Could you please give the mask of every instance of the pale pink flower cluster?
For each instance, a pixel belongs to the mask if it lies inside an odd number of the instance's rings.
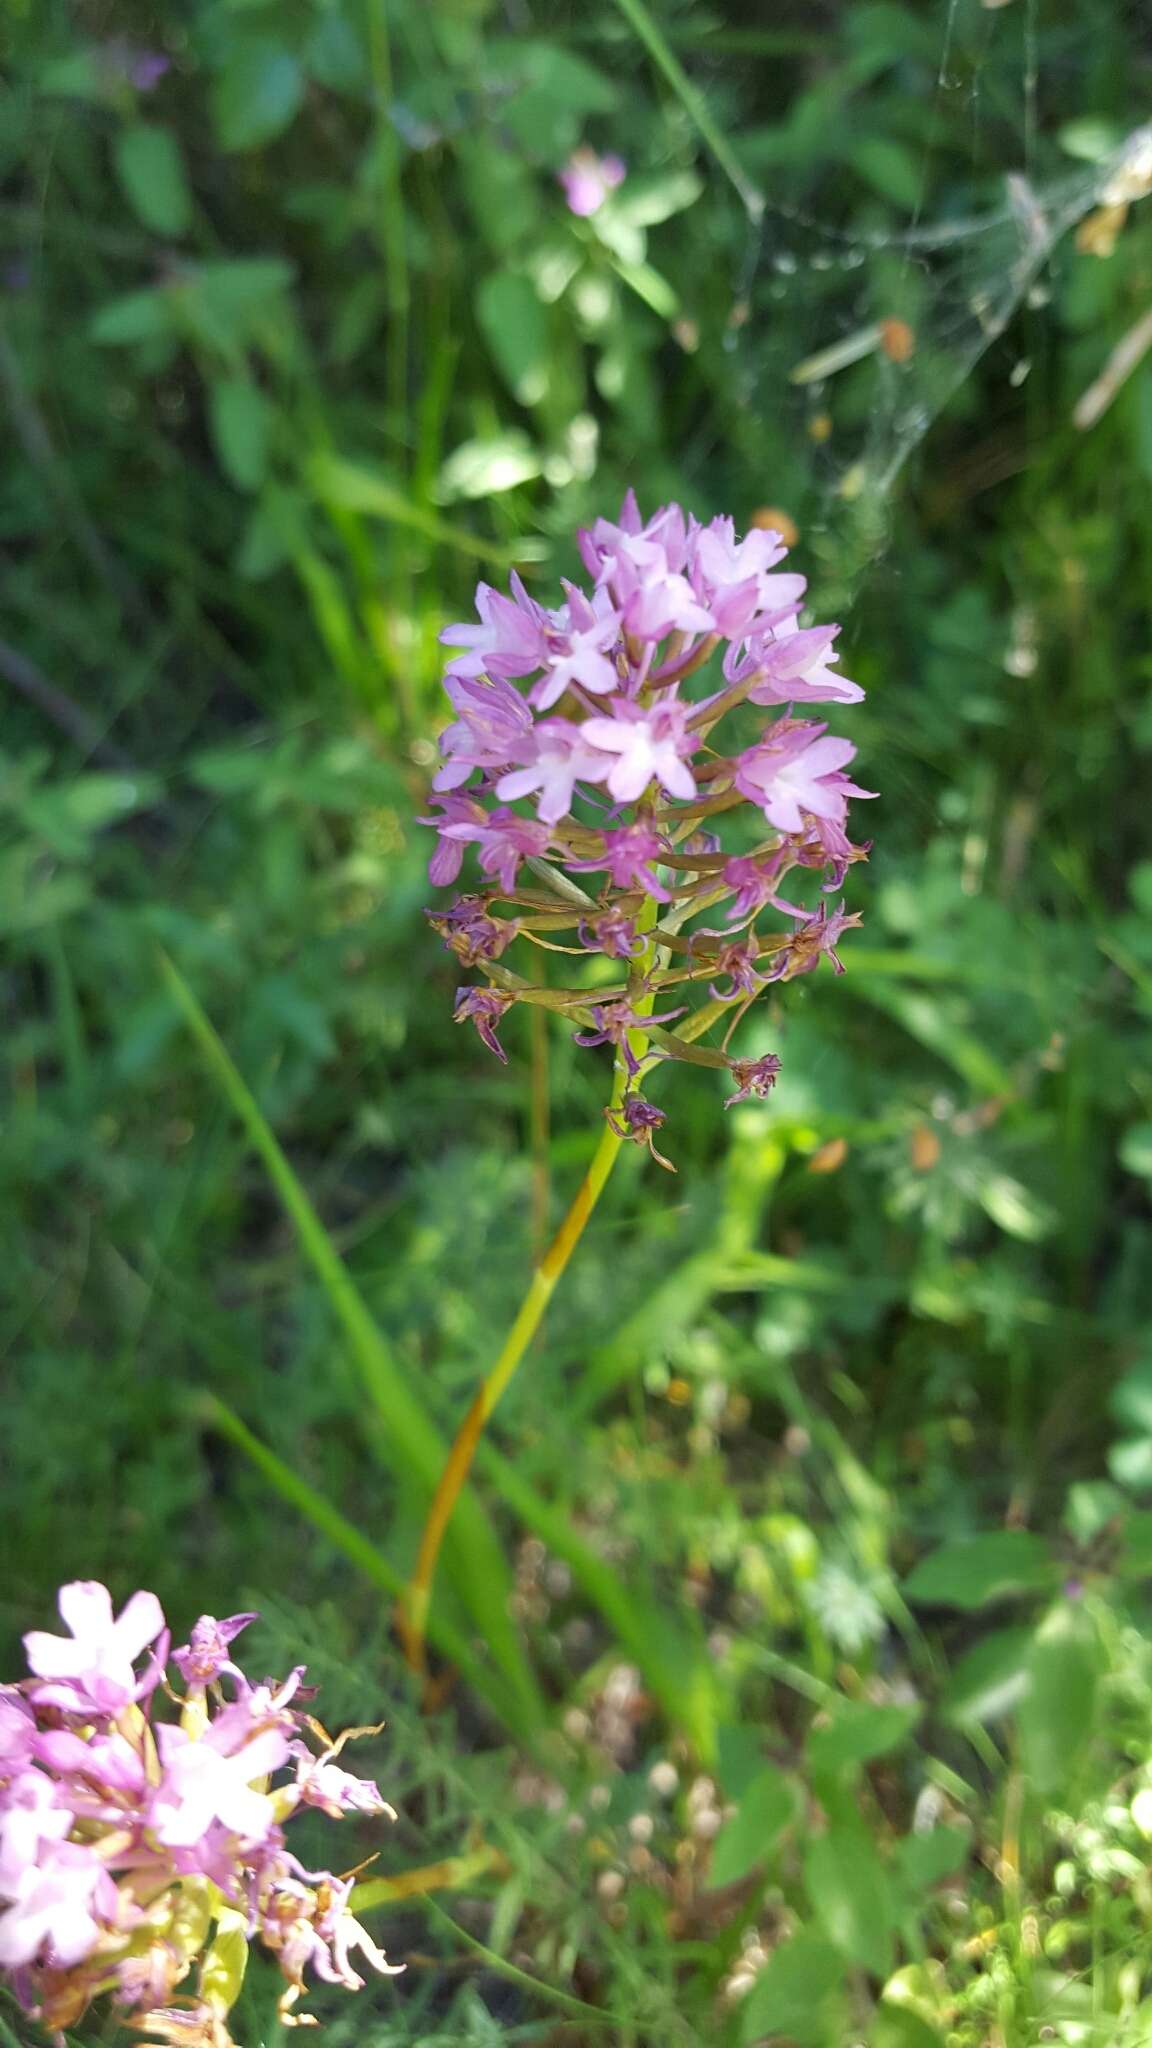
[[[612,154],[600,157],[590,147],[584,146],[574,151],[564,168],[558,172],[557,179],[564,191],[569,210],[578,217],[589,217],[599,211],[610,193],[622,184],[626,176],[626,166],[619,156]]]
[[[801,623],[806,580],[783,565],[787,550],[779,532],[757,529],[740,538],[728,517],[703,524],[671,504],[645,522],[630,491],[616,520],[601,519],[578,537],[588,586],[564,583],[564,603],[547,609],[512,575],[509,595],[480,584],[476,620],[448,627],[441,637],[453,650],[444,681],[455,716],[441,736],[442,763],[433,784],[438,844],[429,872],[435,884],[452,883],[473,846],[483,885],[432,920],[464,964],[484,967],[490,986],[461,990],[456,1015],[475,1021],[485,1042],[503,1058],[496,1027],[511,1002],[534,999],[529,984],[496,963],[514,937],[569,954],[596,952],[627,965],[620,997],[635,1006],[696,981],[743,1010],[762,987],[807,972],[824,956],[841,972],[836,942],[859,918],[840,908],[788,901],[781,888],[793,871],[817,870],[824,895],[839,892],[849,865],[866,856],[846,832],[850,799],[872,796],[847,777],[856,748],[811,714],[812,705],[855,705],[864,692],[837,667],[837,627]],[[587,1022],[588,991],[551,988],[547,1003]],[[768,1093],[778,1062],[758,1075],[740,1061],[738,1096]],[[682,1057],[686,1038],[664,1033],[658,1042],[662,1056]],[[723,1049],[690,1056],[737,1069]],[[779,920],[771,932],[756,927],[766,908]],[[721,751],[715,733],[722,722],[730,739]],[[724,927],[702,921],[722,907]],[[594,898],[584,877],[603,877]]]
[[[300,1706],[302,1666],[281,1684],[251,1684],[230,1656],[232,1639],[256,1617],[202,1618],[171,1659],[184,1683],[178,1694],[166,1678],[170,1637],[154,1594],[136,1592],[117,1618],[106,1587],[83,1580],[61,1588],[58,1605],[67,1635],[33,1631],[24,1638],[31,1679],[0,1689],[0,1971],[26,2010],[57,2036],[101,1996],[145,2039],[204,2048],[230,2048],[227,2014],[239,1992],[250,1940],[273,1951],[286,1981],[281,2010],[289,2018],[307,1973],[355,1991],[363,1985],[352,1954],[383,1973],[392,1967],[349,1908],[352,1879],[305,1870],[285,1845],[285,1825],[299,1810],[313,1806],[332,1816],[391,1814],[374,1783],[351,1776],[334,1762],[340,1748]]]

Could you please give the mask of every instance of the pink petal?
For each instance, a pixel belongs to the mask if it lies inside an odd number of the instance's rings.
[[[23,1639],[25,1651],[30,1670],[36,1675],[47,1679],[77,1677],[90,1668],[92,1653],[87,1644],[37,1631],[26,1633]]]
[[[631,746],[633,736],[629,723],[608,718],[596,717],[585,722],[580,729],[585,740],[599,749],[621,754]]]
[[[154,1640],[164,1627],[164,1615],[157,1597],[149,1591],[138,1591],[129,1600],[113,1628],[117,1648],[131,1663],[146,1646]]]
[[[651,762],[646,753],[636,753],[623,756],[607,777],[607,785],[611,794],[620,802],[630,802],[638,799],[651,781],[653,772]]]
[[[63,1586],[58,1594],[58,1609],[66,1625],[75,1637],[98,1641],[113,1628],[113,1610],[109,1590],[99,1582],[79,1581]]]
[[[855,756],[856,748],[850,741],[832,736],[827,736],[813,742],[806,748],[802,757],[803,772],[805,780],[824,776],[846,766]]]
[[[676,757],[667,755],[662,758],[659,770],[659,779],[667,792],[672,795],[688,800],[695,798],[697,791],[693,776],[684,762]]]
[[[216,1815],[230,1831],[247,1839],[259,1839],[266,1835],[273,1819],[272,1801],[265,1795],[257,1792],[242,1784],[230,1784],[218,1792],[214,1802]]]
[[[257,1735],[236,1754],[233,1762],[238,1766],[243,1765],[245,1780],[265,1776],[282,1766],[289,1757],[289,1746],[285,1734],[277,1729],[267,1729]]]
[[[501,777],[496,785],[496,793],[504,800],[515,800],[528,795],[538,787],[541,779],[539,770],[535,768],[526,768],[511,772]]]

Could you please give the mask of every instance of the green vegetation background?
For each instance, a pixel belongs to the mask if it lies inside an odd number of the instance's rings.
[[[2,1630],[10,1656],[68,1576],[157,1589],[179,1631],[200,1612],[260,1606],[268,1665],[309,1659],[330,1721],[391,1719],[369,1758],[401,1812],[379,1872],[477,1852],[452,1913],[485,1952],[411,1902],[378,1923],[409,1973],[331,2019],[331,2041],[874,2042],[880,2048],[1152,2041],[1148,1580],[1152,1573],[1152,844],[1149,840],[1152,360],[1136,368],[1090,431],[1073,409],[1152,302],[1152,205],[1107,209],[1112,152],[1148,112],[1152,51],[1140,10],[1097,0],[780,6],[769,24],[703,0],[194,0],[182,8],[4,0],[0,151],[1,917],[4,935]],[[438,1716],[420,1719],[390,1636],[391,1582],[410,1566],[432,1468],[518,1299],[545,1203],[554,1220],[595,1138],[606,1076],[596,1058],[510,1028],[507,1071],[450,1022],[455,969],[427,929],[423,806],[440,718],[438,629],[515,563],[543,591],[574,563],[572,533],[634,483],[646,507],[674,494],[699,514],[786,512],[819,614],[845,619],[844,667],[870,690],[853,722],[876,853],[848,878],[867,925],[832,975],[786,990],[761,1027],[786,1064],[772,1104],[725,1116],[713,1076],[678,1071],[662,1091],[677,1180],[627,1160],[499,1423],[477,1486],[494,1563],[458,1543],[440,1587],[441,1620],[467,1669]],[[621,153],[629,178],[598,216],[574,220],[554,176],[578,145]],[[280,2038],[258,1978],[244,2041]],[[852,361],[818,379],[789,373],[839,343]]]

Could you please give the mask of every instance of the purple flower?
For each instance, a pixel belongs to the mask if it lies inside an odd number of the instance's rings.
[[[522,859],[543,856],[551,843],[551,833],[548,824],[523,818],[503,805],[489,814],[485,830],[480,837],[480,864],[485,873],[496,874],[505,895],[511,894]]]
[[[237,1676],[237,1668],[228,1658],[228,1649],[233,1640],[258,1617],[254,1612],[246,1612],[219,1621],[209,1616],[201,1616],[192,1629],[189,1643],[172,1651],[172,1657],[186,1683],[200,1685],[215,1683],[225,1671]]]
[[[693,633],[713,631],[716,623],[711,611],[699,602],[687,578],[672,568],[664,545],[639,538],[624,545],[610,568],[610,584],[620,606],[625,630],[639,640],[657,643],[672,631]]]
[[[347,1909],[353,1879],[305,1869],[284,1847],[285,1823],[307,1805],[332,1815],[393,1816],[373,1783],[353,1777],[334,1762],[347,1736],[315,1754],[304,1738],[323,1731],[291,1702],[301,1696],[302,1665],[281,1683],[250,1684],[228,1655],[231,1643],[254,1616],[202,1617],[174,1661],[188,1683],[179,1725],[150,1719],[169,1639],[165,1629],[144,1691],[134,1662],[163,1629],[153,1595],[138,1593],[116,1619],[107,1589],[81,1581],[62,1589],[59,1604],[72,1641],[32,1631],[27,1639],[35,1676],[17,1688],[0,1688],[0,1970],[24,2007],[56,2038],[105,1993],[150,2037],[198,2048],[233,2048],[224,2016],[243,1972],[230,1945],[271,1931],[286,1984],[279,2011],[286,2020],[303,1990],[306,1965],[330,1982],[360,1987],[349,1957],[358,1950],[375,1968],[391,1967]],[[271,1903],[284,1887],[293,1891],[292,1920],[312,1929],[308,1944],[290,1953]],[[195,1965],[199,1973],[199,1996],[166,2006]],[[224,1702],[219,1681],[230,1677],[237,1696]],[[279,1785],[270,1781],[288,1764],[295,1768]],[[204,1911],[209,1886],[217,1903]]]
[[[753,643],[750,656],[763,675],[748,691],[748,701],[761,705],[827,700],[849,703],[859,702],[865,694],[859,685],[832,671],[831,664],[839,658],[831,649],[840,629],[837,625],[799,629],[792,620],[779,623],[770,639]]]
[[[788,553],[779,535],[771,531],[754,529],[740,542],[736,538],[733,520],[720,517],[696,533],[694,552],[695,566],[694,585],[717,630],[727,637],[736,637],[747,631],[758,612],[798,602],[806,586],[804,577],[789,575],[772,577],[767,572]]]
[[[583,558],[599,589],[606,587],[613,593],[627,632],[638,640],[655,644],[671,631],[694,633],[714,630],[712,613],[700,602],[684,570],[689,560],[691,536],[683,511],[677,506],[662,507],[646,525],[642,524],[634,493],[628,492],[617,523],[602,519],[578,536]]]
[[[671,691],[646,708],[627,699],[616,702],[613,718],[597,717],[586,721],[580,729],[585,739],[597,750],[619,756],[606,775],[609,792],[620,803],[638,800],[654,778],[669,795],[691,800],[696,794],[696,784],[682,757],[695,751],[700,742],[687,726],[689,710]]]
[[[272,1773],[289,1759],[289,1743],[279,1726],[253,1731],[246,1741],[217,1721],[196,1741],[181,1728],[162,1724],[155,1730],[164,1775],[152,1798],[150,1823],[158,1841],[168,1847],[195,1848],[216,1822],[248,1845],[266,1840],[276,1820],[276,1806],[270,1795],[253,1789],[253,1781]]]
[[[619,828],[605,830],[603,855],[569,859],[568,865],[573,872],[608,870],[613,886],[623,889],[641,889],[658,902],[670,901],[668,892],[660,883],[651,864],[660,860],[667,849],[667,843],[656,830],[643,820]]]
[[[116,1620],[107,1588],[97,1582],[75,1582],[61,1588],[58,1598],[59,1613],[72,1634],[69,1639],[34,1630],[23,1638],[30,1669],[47,1683],[37,1688],[33,1696],[37,1702],[63,1707],[66,1711],[114,1714],[157,1684],[159,1670],[155,1656],[143,1678],[137,1679],[133,1666],[142,1651],[164,1632],[164,1616],[154,1593],[136,1592]]]
[[[451,794],[431,799],[432,805],[441,812],[440,818],[428,817],[420,818],[418,822],[435,829],[439,835],[439,844],[429,864],[429,878],[436,885],[446,885],[455,880],[463,863],[464,845],[470,842],[483,843],[488,827],[488,815],[481,804],[473,797]]]
[[[627,1093],[618,1107],[610,1107],[605,1110],[605,1118],[617,1136],[646,1146],[655,1160],[669,1172],[676,1172],[675,1166],[655,1148],[654,1136],[666,1120],[666,1113],[640,1096],[633,1093]]]
[[[590,920],[580,920],[579,929],[580,944],[611,959],[634,960],[645,952],[646,940],[637,930],[634,921],[620,909],[615,907]]]
[[[602,593],[597,593],[598,602],[590,602],[576,586],[565,583],[567,624],[564,630],[548,633],[548,662],[545,674],[531,687],[530,700],[537,709],[543,712],[558,702],[574,684],[594,695],[606,695],[619,687],[621,678],[607,652],[620,639],[620,615],[604,603]]]
[[[444,627],[439,636],[442,643],[467,650],[461,655],[454,656],[448,672],[455,677],[472,678],[486,673],[492,680],[528,676],[544,665],[548,651],[546,634],[550,616],[530,598],[518,576],[514,572],[510,580],[514,596],[507,598],[483,582],[477,587],[476,606],[480,621],[478,625],[464,622]]]
[[[754,915],[767,904],[797,916],[803,916],[804,912],[798,908],[784,903],[775,892],[784,860],[784,848],[765,859],[749,856],[736,856],[727,860],[722,871],[724,884],[736,893],[726,913],[730,923],[739,922]]]
[[[36,1721],[31,1708],[15,1687],[0,1687],[0,1779],[11,1777],[32,1759],[36,1735]]]
[[[160,51],[137,47],[117,38],[104,43],[98,53],[105,72],[112,80],[126,83],[139,93],[146,94],[152,91],[171,67],[171,59]]]
[[[533,721],[531,712],[520,692],[504,679],[448,674],[444,687],[460,717],[441,734],[440,745],[446,762],[433,779],[433,789],[439,792],[458,788],[475,769],[498,769],[533,758]]]
[[[725,1101],[725,1109],[752,1097],[764,1099],[776,1083],[782,1063],[778,1055],[771,1053],[755,1059],[733,1059],[730,1063],[731,1075],[737,1086],[736,1092]]]
[[[429,870],[435,882],[454,880],[470,843],[495,887],[470,909],[456,908],[432,922],[466,965],[496,960],[520,925],[517,889],[547,932],[577,932],[581,946],[610,962],[645,962],[645,988],[655,1000],[665,988],[711,982],[713,997],[743,1003],[770,981],[805,972],[832,945],[833,929],[779,893],[793,867],[823,869],[823,892],[838,890],[849,865],[868,854],[847,836],[850,800],[871,795],[848,778],[854,746],[789,707],[827,700],[854,703],[860,687],[836,672],[836,626],[799,627],[806,579],[781,566],[787,550],[779,533],[758,527],[743,537],[726,516],[703,524],[672,503],[645,519],[630,488],[615,518],[599,517],[576,537],[592,587],[564,582],[562,606],[547,611],[514,579],[508,597],[482,584],[477,591],[478,623],[447,628],[444,637],[457,648],[446,683],[457,716],[443,736],[434,812],[440,841]],[[748,855],[726,853],[727,816],[743,803],[761,810],[775,836]],[[461,995],[462,1009],[497,1051],[496,1026],[508,999],[491,989]],[[730,715],[754,705],[771,709],[754,744],[725,754],[723,728]],[[792,935],[757,935],[755,921],[766,905],[796,922]],[[566,878],[604,874],[595,904]],[[648,960],[647,932],[656,905],[668,905]],[[703,926],[700,914],[719,908],[721,929]],[[526,861],[548,894],[522,881]],[[675,1057],[676,1037],[664,1034],[661,1051]]]
[[[629,1075],[633,1077],[640,1071],[640,1064],[631,1048],[628,1034],[633,1031],[644,1031],[654,1024],[665,1024],[685,1014],[684,1007],[656,1014],[638,1015],[628,1000],[619,1000],[606,1005],[595,1005],[592,1009],[593,1031],[573,1035],[576,1044],[589,1048],[609,1043],[616,1048]],[[663,1121],[663,1112],[654,1113]]]
[[[151,92],[171,67],[171,59],[159,51],[141,50],[134,55],[128,75],[130,82],[138,92],[145,93]]]
[[[485,959],[498,959],[520,930],[519,922],[513,919],[496,919],[489,914],[481,897],[464,896],[443,912],[426,911],[429,922],[464,966],[474,966]]]
[[[626,165],[618,155],[610,154],[600,158],[590,148],[581,148],[573,153],[565,167],[557,173],[557,181],[563,188],[569,210],[579,217],[589,217],[598,211],[611,191],[622,183],[626,175]]]
[[[859,913],[845,914],[843,903],[834,911],[830,911],[827,903],[821,903],[816,913],[805,920],[777,954],[765,980],[770,981],[790,979],[813,970],[822,957],[827,957],[838,975],[846,970],[834,949],[844,931],[858,927],[863,922]]]
[[[32,1769],[23,1771],[5,1786],[0,1824],[0,1896],[15,1897],[25,1868],[51,1853],[52,1846],[66,1840],[74,1824],[74,1812],[60,1799],[60,1787],[42,1771]]]
[[[496,1027],[515,1000],[514,996],[489,988],[464,987],[457,990],[454,1022],[474,1021],[481,1040],[503,1064],[507,1064],[507,1056],[496,1035]]]
[[[114,1924],[119,1894],[100,1859],[87,1847],[63,1843],[54,1845],[50,1856],[37,1863],[28,1863],[6,1894],[7,1908],[0,1912],[0,1969],[21,1970],[41,1960],[54,1969],[67,1969],[84,1959],[100,1940],[106,1925]]]
[[[75,1773],[76,1787],[69,1796],[78,1813],[113,1812],[125,1795],[134,1796],[143,1791],[146,1781],[145,1765],[137,1749],[120,1733],[79,1735],[73,1730],[53,1727],[37,1736],[36,1760],[63,1779]]]
[[[534,755],[529,764],[502,776],[496,785],[496,795],[511,801],[538,792],[538,816],[543,823],[552,826],[571,811],[577,781],[603,782],[612,772],[609,761],[586,740],[586,727],[578,727],[560,717],[539,721],[532,737]]]
[[[337,1752],[335,1747],[318,1758],[302,1742],[291,1745],[296,1764],[295,1788],[301,1804],[317,1807],[336,1819],[347,1813],[385,1814],[394,1819],[395,1812],[383,1799],[374,1781],[358,1778],[338,1767],[332,1760]]]
[[[760,950],[755,942],[728,941],[722,944],[715,957],[714,970],[718,977],[727,977],[731,986],[722,990],[715,980],[709,984],[709,993],[718,1001],[727,1002],[737,1000],[740,996],[753,996],[764,983],[766,977],[759,972],[757,965]]]
[[[807,814],[840,823],[845,813],[848,790],[854,792],[854,785],[845,786],[839,772],[855,757],[856,749],[849,741],[826,735],[822,726],[800,724],[783,737],[771,738],[736,758],[735,786],[740,792],[761,805],[769,822],[784,832],[801,832]]]

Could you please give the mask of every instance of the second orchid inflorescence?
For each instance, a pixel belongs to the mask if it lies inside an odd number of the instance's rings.
[[[868,854],[846,834],[849,799],[871,796],[844,773],[857,750],[806,712],[813,703],[855,704],[864,693],[835,667],[838,626],[801,624],[806,579],[780,567],[788,551],[778,531],[755,528],[740,540],[727,517],[703,525],[672,504],[645,522],[630,491],[615,522],[602,518],[577,537],[591,587],[564,582],[565,603],[549,611],[512,575],[510,595],[479,585],[476,622],[449,626],[440,637],[454,650],[444,680],[456,717],[444,732],[432,799],[439,842],[429,869],[434,884],[455,882],[470,844],[477,855],[483,885],[428,916],[463,966],[483,970],[486,982],[459,990],[455,1017],[474,1022],[484,1043],[503,1061],[499,1024],[514,1003],[538,1003],[572,1020],[578,1044],[614,1046],[621,1085],[607,1113],[620,1134],[652,1147],[665,1113],[644,1099],[639,1083],[655,1061],[670,1058],[727,1069],[736,1085],[730,1103],[768,1095],[781,1065],[776,1053],[742,1058],[730,1050],[735,1031],[762,990],[812,970],[824,956],[841,972],[837,941],[861,920],[837,901],[848,867]],[[512,970],[502,959],[514,938],[553,953],[607,959],[615,971],[607,985],[556,986]],[[806,869],[820,875],[817,903],[806,906],[783,894],[789,876]],[[696,1042],[721,1021],[725,1026],[719,1046]]]

